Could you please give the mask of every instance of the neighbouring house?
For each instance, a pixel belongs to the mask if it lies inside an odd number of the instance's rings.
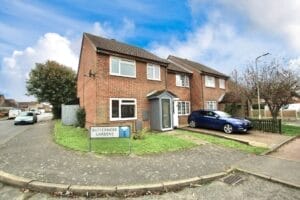
[[[170,55],[168,58],[169,62],[176,64],[192,72],[192,76],[190,86],[191,84],[191,109],[196,110],[201,108],[208,109],[213,109],[224,110],[224,107],[218,102],[221,102],[225,94],[228,90],[227,84],[228,76],[215,70],[204,65],[190,60]]]
[[[225,75],[198,63],[172,56],[167,59],[163,59],[141,48],[122,43],[112,39],[108,39],[90,34],[84,32],[83,36],[77,78],[77,94],[80,103],[80,107],[84,108],[86,112],[86,127],[97,126],[113,126],[128,125],[132,127],[133,131],[139,130],[142,128],[147,128],[164,131],[173,129],[175,127],[187,124],[187,118],[191,111],[200,108],[218,108],[217,102],[222,98],[226,91],[226,80],[229,78]],[[182,60],[186,62],[178,62]],[[208,77],[208,81],[204,82]]]
[[[19,106],[17,107],[24,111],[27,110],[27,111],[30,110],[35,109],[37,110],[40,106],[41,105],[37,102],[33,101],[29,102],[18,102]]]
[[[13,99],[5,99],[5,96],[1,94],[0,95],[0,117],[8,114],[9,110],[15,108],[19,107],[18,106],[18,103]]]

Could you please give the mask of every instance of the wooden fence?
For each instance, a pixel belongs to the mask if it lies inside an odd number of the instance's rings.
[[[272,119],[249,119],[252,123],[254,129],[259,130],[266,132],[278,133],[282,133],[282,130],[281,119],[274,120]]]

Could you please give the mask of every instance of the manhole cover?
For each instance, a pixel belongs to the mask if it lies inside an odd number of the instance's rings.
[[[243,181],[245,180],[240,176],[235,174],[231,174],[233,175],[230,175],[224,178],[223,181],[223,182],[228,184],[231,185],[236,185],[242,182]]]

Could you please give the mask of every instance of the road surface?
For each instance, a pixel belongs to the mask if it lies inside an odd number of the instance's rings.
[[[0,121],[0,146],[4,144],[14,137],[21,133],[33,128],[34,125],[21,125],[15,126],[14,124],[14,120],[2,120],[4,121]],[[45,114],[38,115],[38,123],[42,121],[51,120],[52,118],[52,114],[48,113],[43,113]]]

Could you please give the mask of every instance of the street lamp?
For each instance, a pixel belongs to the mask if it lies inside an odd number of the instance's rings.
[[[264,56],[266,56],[270,54],[271,53],[266,53],[264,54],[263,54],[259,56],[255,59],[255,63],[257,74],[257,91],[258,107],[258,116],[260,120],[261,118],[260,103],[260,96],[259,81],[259,73],[257,65],[258,59]]]

